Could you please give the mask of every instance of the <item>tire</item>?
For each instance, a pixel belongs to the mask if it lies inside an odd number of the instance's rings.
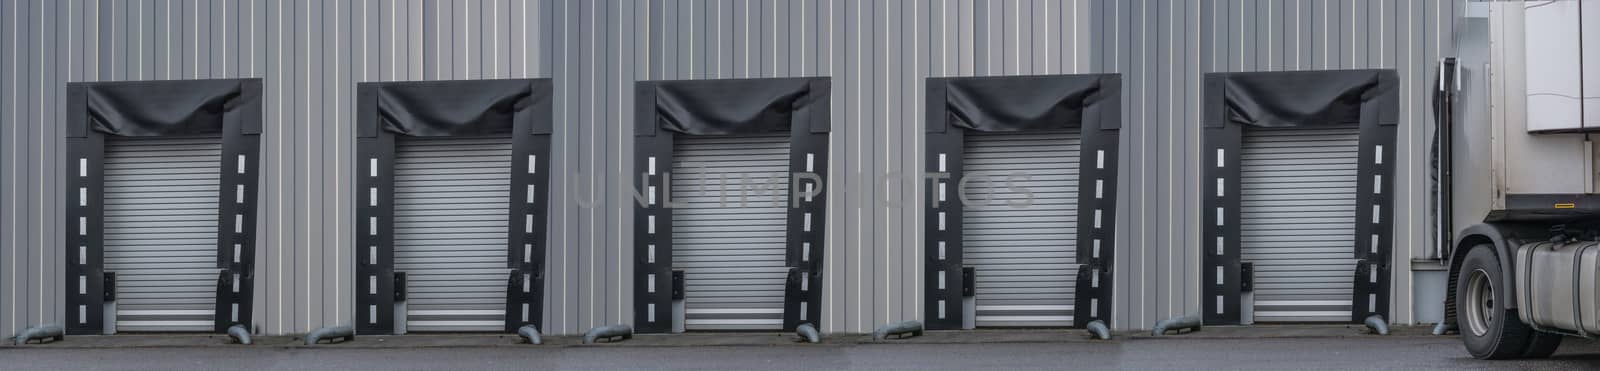
[[[1540,332],[1536,330],[1531,332],[1531,337],[1527,346],[1521,355],[1522,358],[1546,358],[1552,355],[1559,347],[1566,336],[1564,335]]]
[[[1507,310],[1498,297],[1503,291],[1496,290],[1503,284],[1503,275],[1492,245],[1473,246],[1464,258],[1456,280],[1456,302],[1458,326],[1464,344],[1471,355],[1479,359],[1511,359],[1521,357],[1537,349],[1529,348],[1536,332],[1523,323],[1513,310]]]

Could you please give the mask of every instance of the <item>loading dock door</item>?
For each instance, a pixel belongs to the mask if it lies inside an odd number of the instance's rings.
[[[217,266],[218,208],[221,167],[222,139],[217,136],[199,137],[107,137],[105,142],[104,249],[105,270],[117,273],[116,304],[117,332],[213,332],[219,270]]]
[[[1080,135],[1075,129],[1070,132],[971,132],[967,134],[964,152],[966,179],[987,175],[994,183],[969,181],[966,192],[973,203],[967,203],[962,222],[965,265],[975,267],[976,325],[982,327],[1051,327],[1072,325],[1076,279],[1077,203],[1079,177]],[[1013,183],[1006,182],[1007,176],[1015,172],[1028,177]],[[1012,207],[1011,203],[1031,199],[1031,205]],[[978,200],[988,194],[994,195],[991,202]]]
[[[1350,322],[1356,259],[1353,255],[1355,230],[1357,165],[1359,131],[1356,125],[1320,127],[1270,128],[1246,127],[1243,131],[1241,149],[1241,203],[1240,244],[1243,262],[1254,264],[1254,320],[1258,322]]]
[[[400,136],[395,145],[394,245],[395,271],[407,273],[406,327],[408,331],[504,332],[508,266],[507,247],[512,148],[511,137],[410,137]]]
[[[673,265],[685,271],[685,328],[689,330],[781,330],[783,326],[786,267],[785,262],[790,136],[784,134],[754,136],[678,137],[674,145],[671,181]],[[740,203],[740,176],[751,186],[744,204]],[[726,186],[718,185],[725,175]]]

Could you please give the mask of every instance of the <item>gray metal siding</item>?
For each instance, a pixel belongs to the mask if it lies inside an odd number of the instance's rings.
[[[1350,322],[1356,260],[1354,256],[1357,173],[1359,130],[1354,124],[1328,127],[1302,128],[1247,128],[1243,131],[1240,158],[1241,174],[1237,190],[1241,199],[1241,261],[1255,264],[1253,314],[1255,322]]]
[[[0,333],[63,319],[63,233],[62,107],[65,81],[261,77],[267,82],[254,324],[264,334],[299,333],[352,320],[353,180],[353,99],[354,82],[509,77],[553,77],[556,87],[551,233],[548,258],[546,333],[569,334],[631,319],[632,196],[619,169],[631,169],[632,82],[657,79],[831,76],[834,88],[829,217],[822,320],[824,332],[866,332],[881,324],[921,317],[921,211],[916,207],[926,190],[909,181],[874,187],[870,175],[903,172],[908,180],[921,176],[923,77],[1117,72],[1125,75],[1124,126],[1113,328],[1132,329],[1198,309],[1199,126],[1200,78],[1204,72],[1395,67],[1402,77],[1402,121],[1397,150],[1394,323],[1411,323],[1410,259],[1428,257],[1424,195],[1428,75],[1438,56],[1453,54],[1453,34],[1464,0],[929,0],[593,0],[404,0],[400,1],[214,0],[0,0]]]
[[[397,140],[394,164],[394,247],[395,271],[407,273],[406,330],[412,332],[445,331],[503,331],[508,277],[508,234],[512,145],[510,136],[476,138],[472,137],[421,138],[403,137]]]
[[[1026,327],[1071,326],[1077,270],[1076,256],[1080,149],[1081,136],[1075,131],[1068,133],[1020,132],[1016,133],[967,133],[963,156],[964,171],[968,179],[989,179],[993,182],[969,182],[965,192],[973,202],[967,203],[962,220],[964,265],[975,267],[976,325],[980,327],[1018,326]]]
[[[675,137],[671,170],[672,250],[673,268],[685,270],[685,327],[689,330],[778,330],[782,328],[787,268],[785,264],[790,139],[788,135],[719,137]]]
[[[218,209],[222,160],[220,136],[153,138],[108,138],[105,143],[104,182],[104,259],[106,272],[116,272],[116,331],[121,332],[154,331],[158,332],[213,331],[219,269],[217,265]]]

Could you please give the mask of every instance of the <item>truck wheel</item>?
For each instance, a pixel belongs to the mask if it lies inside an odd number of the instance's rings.
[[[1523,323],[1499,299],[1497,290],[1502,282],[1502,273],[1492,246],[1488,245],[1477,245],[1465,256],[1456,280],[1456,303],[1460,333],[1468,352],[1478,359],[1507,359],[1521,357],[1527,349],[1534,331]]]

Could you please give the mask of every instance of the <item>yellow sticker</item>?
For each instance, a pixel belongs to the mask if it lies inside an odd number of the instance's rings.
[[[1553,208],[1562,209],[1570,209],[1575,208],[1575,203],[1556,203]]]

